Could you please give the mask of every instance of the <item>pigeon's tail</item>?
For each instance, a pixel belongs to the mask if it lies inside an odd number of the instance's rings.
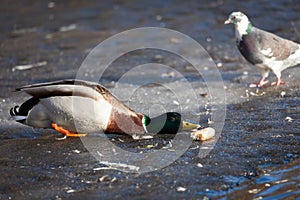
[[[292,53],[294,54],[291,54],[288,60],[291,62],[291,66],[299,65],[300,63],[300,44],[298,44],[298,49],[294,52]]]

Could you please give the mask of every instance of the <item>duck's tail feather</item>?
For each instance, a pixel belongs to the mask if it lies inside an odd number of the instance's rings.
[[[22,123],[25,121],[30,110],[37,104],[38,104],[39,100],[40,99],[36,98],[32,97],[34,98],[29,99],[19,106],[18,105],[11,108],[10,111],[11,119],[16,121]]]
[[[27,118],[27,116],[12,116],[8,119],[11,120],[13,120],[21,123],[25,122],[25,121]]]

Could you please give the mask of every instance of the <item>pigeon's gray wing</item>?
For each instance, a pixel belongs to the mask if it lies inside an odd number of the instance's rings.
[[[287,58],[294,53],[295,53],[295,51],[299,49],[299,45],[298,44],[294,42],[280,37],[276,35],[266,31],[255,28],[255,30],[254,30],[257,34],[258,50],[259,48],[260,53],[264,54],[265,57],[270,58],[277,60],[283,60]]]

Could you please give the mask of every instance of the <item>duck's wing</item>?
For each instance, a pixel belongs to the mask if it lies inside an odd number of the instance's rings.
[[[18,91],[23,91],[32,96],[36,98],[45,98],[57,96],[80,96],[88,98],[91,98],[95,100],[102,99],[103,99],[105,95],[106,98],[116,98],[103,86],[99,84],[91,82],[79,80],[69,79],[65,80],[63,80],[51,82],[28,85],[15,89]]]

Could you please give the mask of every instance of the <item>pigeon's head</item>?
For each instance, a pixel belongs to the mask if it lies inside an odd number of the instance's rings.
[[[238,40],[238,41],[242,40],[243,35],[245,35],[249,34],[252,30],[252,25],[247,16],[241,12],[232,12],[229,17],[224,23],[226,24],[230,24],[231,23],[235,25],[235,29],[236,37]]]
[[[247,16],[244,13],[240,12],[232,12],[229,17],[224,23],[224,24],[228,24],[231,23],[237,25],[244,24],[248,25],[249,24],[249,20]]]

